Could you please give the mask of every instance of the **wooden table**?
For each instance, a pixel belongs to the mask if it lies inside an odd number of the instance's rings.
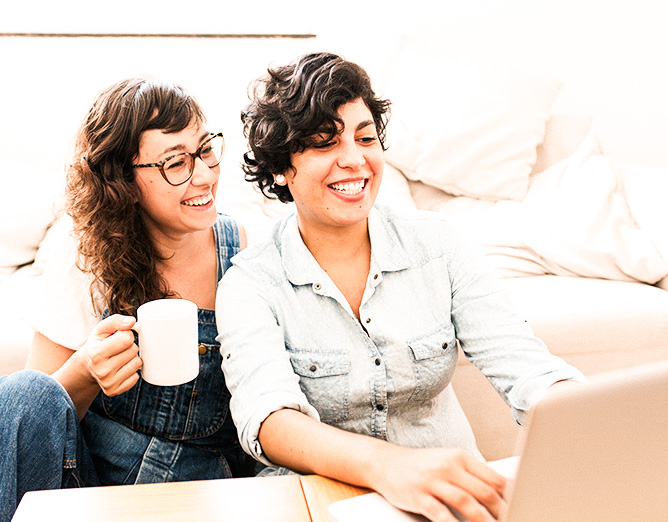
[[[11,522],[32,522],[36,520],[47,520],[51,522],[73,522],[94,520],[98,522],[124,522],[181,521],[186,520],[236,522],[328,522],[327,508],[330,502],[362,494],[366,490],[321,477],[289,475],[274,477],[231,479],[104,487],[30,492],[25,494]]]
[[[307,475],[300,478],[304,496],[309,510],[312,522],[329,522],[328,509],[329,504],[335,501],[360,495],[369,492],[367,489],[361,488],[316,475]]]

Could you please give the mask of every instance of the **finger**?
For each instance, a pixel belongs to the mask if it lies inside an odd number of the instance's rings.
[[[465,469],[470,473],[474,475],[494,489],[503,497],[503,495],[507,485],[507,479],[501,475],[485,463],[480,461],[469,455],[466,455],[464,465]]]
[[[439,490],[435,496],[448,507],[453,509],[471,522],[491,522],[498,519],[498,514],[493,513],[483,505],[468,491],[454,484],[444,483],[440,485]],[[448,508],[455,520],[457,519]]]
[[[135,317],[117,314],[114,314],[104,319],[97,324],[93,330],[92,335],[100,339],[106,338],[118,331],[125,331],[130,330],[136,321]]]
[[[117,385],[107,390],[103,390],[107,396],[111,397],[117,395],[119,395],[131,389],[136,384],[139,379],[139,374],[134,370],[127,378],[123,380]]]
[[[458,520],[448,506],[433,497],[429,496],[424,502],[423,509],[420,510],[420,513],[432,522],[456,522]]]
[[[109,383],[115,380],[119,370],[127,365],[136,359],[134,366],[138,369],[141,365],[141,361],[138,356],[138,347],[134,342],[133,335],[129,332],[122,332],[118,331],[110,337],[99,342],[98,345],[90,349],[90,369],[96,379],[103,388],[109,386]]]
[[[450,483],[444,483],[437,494],[442,501],[455,508],[473,520],[472,513],[478,513],[481,509],[497,518],[505,506],[505,502],[501,493],[494,487],[477,476],[468,472],[466,468],[453,471]]]
[[[102,339],[94,340],[88,343],[92,361],[99,363],[103,363],[104,361],[120,354],[127,353],[126,357],[132,357],[137,353],[138,349],[134,341],[134,334],[130,331],[125,331],[117,330],[112,334]]]
[[[136,355],[128,360],[118,360],[126,354],[122,354],[113,358],[108,361],[108,369],[104,371],[104,375],[99,375],[98,381],[105,394],[109,396],[117,395],[131,388],[136,383],[139,378],[138,371],[142,364],[141,359]]]

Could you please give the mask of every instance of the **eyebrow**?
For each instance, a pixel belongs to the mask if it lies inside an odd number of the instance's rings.
[[[183,151],[185,150],[185,146],[183,144],[179,144],[172,147],[170,147],[166,149],[162,152],[160,156],[164,156],[166,154],[170,152]],[[199,142],[200,146],[204,140],[212,134],[208,131],[204,131],[202,135],[200,137]]]
[[[359,123],[356,128],[356,131],[363,130],[361,129],[365,128],[370,125],[375,125],[375,124],[373,120],[366,120]]]

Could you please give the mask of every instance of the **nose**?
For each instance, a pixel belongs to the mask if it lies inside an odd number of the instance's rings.
[[[361,167],[366,162],[363,152],[354,139],[349,140],[341,140],[338,153],[337,164],[340,168],[357,169]]]
[[[220,173],[220,164],[214,167],[208,167],[200,157],[194,158],[193,170],[193,174],[190,182],[195,185],[212,185],[217,181]]]

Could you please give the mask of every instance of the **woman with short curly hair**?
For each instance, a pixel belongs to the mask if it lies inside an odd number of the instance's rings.
[[[302,152],[313,145],[314,136],[335,137],[342,122],[337,110],[341,105],[360,98],[371,113],[380,145],[384,149],[385,130],[390,102],[376,97],[368,77],[362,68],[333,54],[323,53],[306,56],[297,64],[278,67],[269,71],[267,78],[258,80],[254,85],[253,102],[241,115],[251,152],[245,154],[243,167],[247,181],[256,182],[261,190],[268,196],[275,195],[281,202],[291,202],[293,199],[287,186],[274,183],[274,174],[284,172],[292,168],[291,155]]]
[[[321,53],[303,56],[287,66],[274,68],[261,80],[243,117],[249,149],[245,159],[246,177],[270,195],[295,203],[296,212],[276,225],[268,239],[239,253],[219,286],[216,307],[226,381],[231,392],[231,410],[244,450],[269,467],[262,473],[315,473],[375,490],[401,509],[423,514],[431,520],[455,520],[447,504],[472,521],[491,520],[503,512],[505,479],[483,463],[470,427],[449,383],[456,369],[458,344],[504,397],[521,423],[534,398],[557,381],[583,379],[580,372],[550,354],[511,306],[498,281],[445,217],[432,213],[394,209],[374,204],[383,175],[385,117],[389,103],[376,97],[364,70],[336,55]]]
[[[119,81],[99,95],[82,124],[76,142],[76,153],[67,175],[67,210],[74,230],[45,268],[44,314],[34,319],[37,327],[26,370],[0,378],[0,439],[4,445],[0,452],[0,521],[9,520],[25,491],[66,487],[211,479],[250,474],[228,411],[229,396],[222,372],[214,309],[216,286],[234,255],[245,246],[245,232],[231,217],[216,212],[215,199],[224,147],[223,135],[211,131],[196,100],[178,85],[142,78]],[[139,305],[161,298],[183,298],[198,306],[199,372],[195,380],[176,386],[153,386],[139,377],[142,364],[132,329]]]

